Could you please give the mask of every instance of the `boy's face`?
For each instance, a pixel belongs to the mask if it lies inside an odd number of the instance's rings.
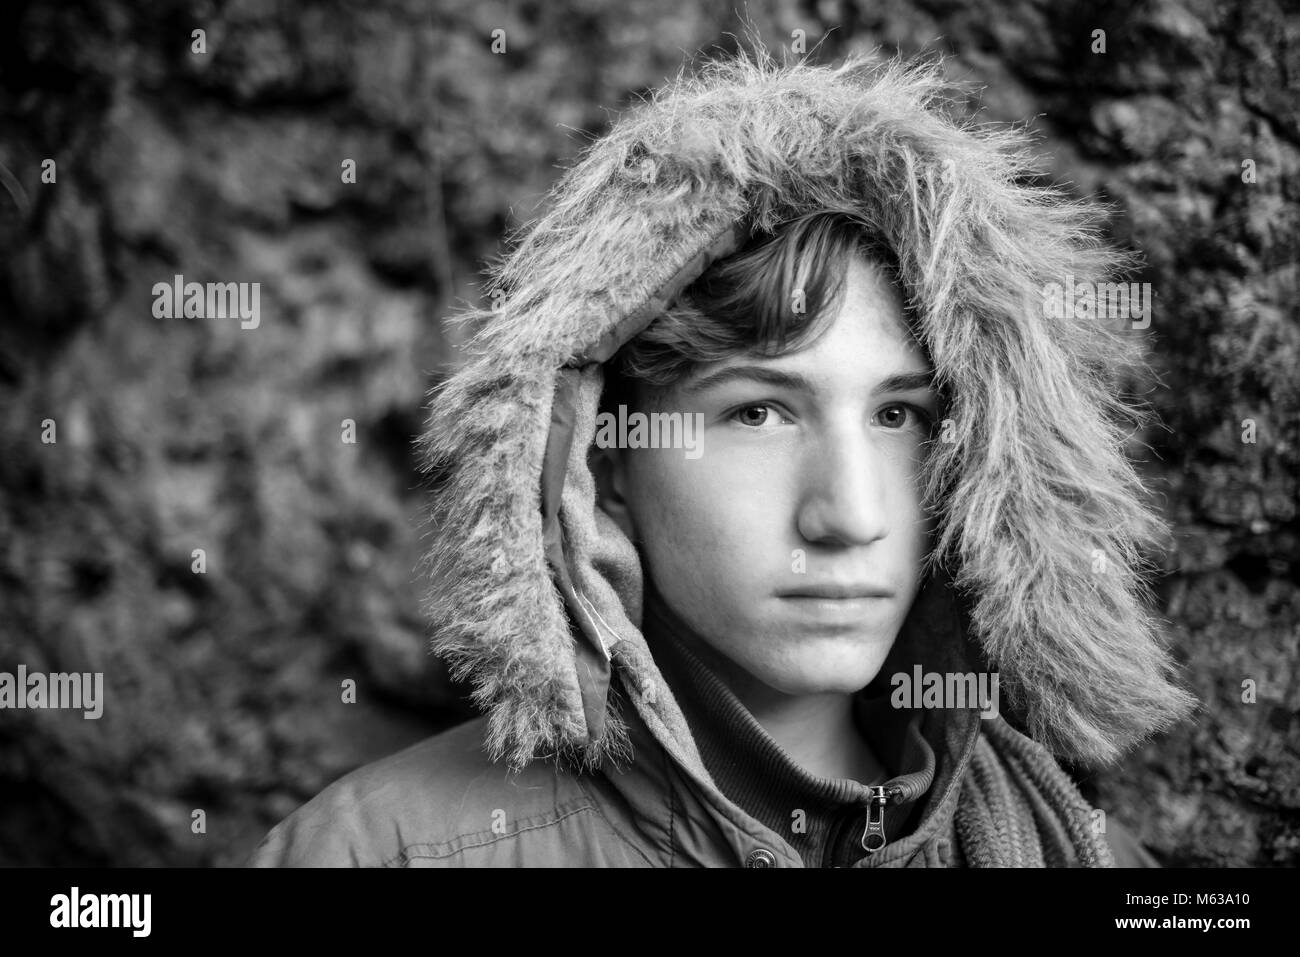
[[[920,470],[931,421],[939,414],[938,395],[928,383],[929,365],[904,326],[900,295],[876,265],[858,256],[851,259],[841,308],[817,339],[802,351],[774,358],[741,356],[705,366],[660,394],[651,410],[703,413],[702,455],[689,459],[682,449],[610,449],[612,470],[602,482],[602,505],[638,545],[647,571],[666,603],[706,642],[737,696],[855,692],[876,676],[913,602],[932,527],[921,507]],[[920,381],[888,381],[904,374]]]

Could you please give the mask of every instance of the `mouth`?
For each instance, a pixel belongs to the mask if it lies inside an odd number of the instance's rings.
[[[801,600],[826,602],[843,601],[864,601],[868,599],[881,599],[893,597],[892,590],[869,585],[823,583],[805,586],[776,593],[778,598],[797,601]]]
[[[867,623],[880,620],[888,611],[894,593],[888,589],[876,586],[852,583],[805,584],[779,593],[776,596],[797,621],[820,629],[857,630]]]
[[[804,586],[798,590],[780,593],[778,598],[793,622],[798,622],[800,627],[813,627],[819,631],[829,629],[838,632],[855,632],[873,622],[880,622],[889,612],[892,606],[888,600],[892,594],[885,589],[830,586],[826,587]]]

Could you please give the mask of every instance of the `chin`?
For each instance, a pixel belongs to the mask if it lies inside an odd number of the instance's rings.
[[[820,654],[814,660],[800,661],[793,671],[788,668],[782,673],[770,675],[766,680],[769,685],[779,691],[793,696],[836,693],[853,694],[865,687],[878,673],[888,649],[878,655],[867,651],[858,645],[852,655]]]
[[[846,677],[842,674],[803,681],[781,690],[792,696],[803,696],[827,694],[853,694],[860,690],[868,684],[870,679],[866,679],[860,682]]]

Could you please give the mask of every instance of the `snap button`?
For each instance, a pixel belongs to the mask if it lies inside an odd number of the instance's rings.
[[[751,868],[770,868],[776,866],[776,860],[773,854],[765,848],[757,848],[749,853],[746,859],[745,866]]]

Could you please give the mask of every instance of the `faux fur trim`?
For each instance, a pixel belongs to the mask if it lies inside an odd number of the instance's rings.
[[[1141,362],[1139,344],[1115,322],[1045,317],[1041,298],[1046,284],[1106,280],[1131,264],[1099,239],[1100,208],[1030,184],[1037,173],[1024,134],[954,121],[937,68],[853,57],[838,68],[775,64],[760,51],[683,75],[618,121],[555,186],[547,214],[528,228],[488,281],[488,297],[498,308],[468,311],[461,318],[480,327],[467,365],[433,392],[424,444],[426,469],[434,481],[426,562],[434,650],[474,683],[476,703],[490,714],[488,749],[517,767],[541,755],[567,754],[590,766],[622,751],[626,730],[614,711],[592,736],[574,644],[588,639],[574,626],[544,557],[540,487],[557,374],[564,365],[589,365],[653,320],[665,282],[709,258],[702,253],[745,214],[767,227],[804,211],[848,207],[875,223],[892,244],[940,385],[951,398],[952,440],[935,446],[925,492],[940,518],[934,562],[951,567],[956,587],[970,604],[971,629],[1029,735],[1061,758],[1102,764],[1188,713],[1195,701],[1178,686],[1140,575],[1167,532],[1122,449],[1140,410],[1116,396],[1116,384]],[[593,441],[594,408],[585,408],[568,462],[563,515],[565,555],[584,598],[612,633],[598,640],[629,687],[641,688],[658,678],[639,632],[641,572],[631,545],[595,505],[585,453]],[[600,393],[593,385],[580,398],[590,405]]]

